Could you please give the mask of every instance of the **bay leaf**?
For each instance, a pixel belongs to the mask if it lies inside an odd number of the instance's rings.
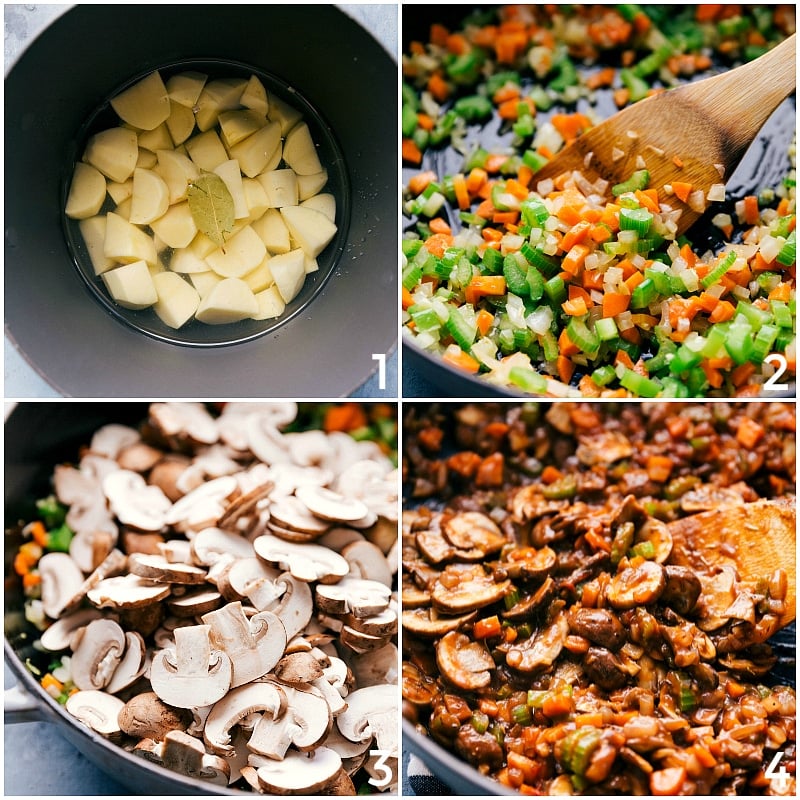
[[[224,181],[217,175],[213,173],[204,173],[188,187],[188,202],[191,215],[198,229],[220,247],[225,245],[225,234],[230,232],[233,228],[235,220],[235,212],[234,201]]]

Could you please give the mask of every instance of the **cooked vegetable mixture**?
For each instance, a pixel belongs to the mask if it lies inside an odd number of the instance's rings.
[[[795,534],[795,411],[792,404],[596,404],[584,403],[407,406],[404,425],[403,630],[403,713],[420,731],[497,781],[524,794],[664,795],[795,794],[795,746],[794,633],[779,630],[794,617],[794,546],[776,553],[770,573],[745,580],[730,559],[742,537],[763,519],[782,519],[793,542]],[[704,558],[689,544],[704,538]]]
[[[728,198],[722,181],[707,194],[678,179],[668,187],[651,186],[644,156],[626,181],[613,186],[575,172],[537,182],[536,174],[560,149],[617,109],[694,77],[704,77],[757,57],[795,30],[795,7],[730,5],[664,6],[623,4],[614,6],[507,6],[469,16],[458,29],[433,24],[427,41],[413,41],[403,57],[403,141],[405,234],[403,240],[402,300],[404,333],[452,366],[508,390],[549,396],[674,397],[737,396],[757,394],[767,381],[792,381],[796,370],[795,264],[796,260],[794,142],[788,143],[787,159],[774,184]],[[706,212],[701,223],[710,233],[675,236],[675,222],[684,207]]]

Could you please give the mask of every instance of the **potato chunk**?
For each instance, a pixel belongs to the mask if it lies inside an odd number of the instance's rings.
[[[105,200],[107,189],[106,180],[103,174],[96,168],[88,164],[78,162],[75,166],[66,205],[65,212],[68,217],[80,220],[95,216],[99,211]]]
[[[145,261],[136,261],[116,268],[103,273],[102,277],[111,296],[120,305],[131,310],[139,310],[151,306],[158,300],[158,296],[151,273]]]
[[[111,105],[114,110],[123,121],[141,130],[153,130],[166,121],[170,113],[170,104],[169,95],[158,71],[155,71],[111,99]]]

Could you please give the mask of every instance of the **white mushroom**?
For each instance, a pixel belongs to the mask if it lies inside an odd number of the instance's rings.
[[[214,752],[221,755],[229,754],[232,750],[230,730],[255,713],[264,715],[274,719],[280,718],[285,713],[288,701],[284,690],[276,684],[267,681],[250,683],[233,689],[210,708],[203,727],[203,736],[208,747]]]
[[[339,615],[344,614],[352,614],[358,617],[367,617],[382,613],[388,608],[391,598],[391,589],[384,584],[377,581],[360,578],[347,577],[335,584],[316,586],[317,605],[326,613]]]
[[[217,587],[228,600],[245,600],[254,589],[254,583],[261,582],[268,584],[274,581],[281,575],[280,571],[268,565],[254,555],[251,557],[237,558],[229,562],[225,568],[217,575]],[[276,589],[276,597],[281,595],[282,590]],[[271,610],[266,605],[258,610]]]
[[[153,689],[162,700],[172,706],[184,708],[214,704],[227,693],[231,686],[233,671],[231,661],[226,653],[211,646],[209,625],[193,625],[176,628],[174,632],[175,647],[156,652],[153,656],[150,672],[150,681]]]
[[[129,470],[143,474],[149,472],[163,457],[163,451],[141,441],[137,441],[122,448],[116,457],[117,462],[122,469]]]
[[[347,662],[354,676],[356,685],[362,688],[378,684],[396,684],[398,680],[398,650],[396,644],[390,643],[379,649],[363,654],[356,654],[348,655]]]
[[[118,623],[108,619],[92,620],[85,628],[80,629],[73,640],[73,651],[71,659],[71,674],[74,684],[80,689],[91,690],[101,690],[109,684],[122,658],[126,645],[125,633]]]
[[[169,599],[167,603],[170,612],[177,617],[184,618],[194,618],[214,610],[222,604],[222,597],[220,593],[211,589],[200,588],[199,590]]]
[[[276,719],[265,715],[259,719],[248,742],[248,748],[252,751],[273,759],[283,759],[291,745],[303,752],[312,750],[321,744],[329,731],[332,721],[332,715],[328,703],[322,696],[311,690],[307,691],[286,685],[281,687],[287,698],[287,707],[285,713]]]
[[[196,531],[213,526],[225,510],[226,501],[238,488],[236,480],[233,476],[227,475],[202,483],[175,502],[165,515],[164,522],[180,530],[192,530]]]
[[[191,550],[196,562],[205,566],[211,566],[217,562],[222,555],[229,554],[236,558],[253,558],[255,553],[252,545],[247,539],[240,535],[214,527],[209,527],[198,532],[191,541]]]
[[[148,485],[140,473],[120,469],[105,477],[102,484],[104,493],[112,510],[121,523],[145,531],[159,531],[164,527],[167,513],[172,506],[171,502],[157,486]]]
[[[150,420],[159,433],[173,443],[187,442],[191,444],[199,444],[210,445],[218,441],[219,435],[215,420],[202,403],[180,402],[164,402],[160,403],[152,403],[149,408],[149,414]]]
[[[105,687],[105,691],[111,694],[115,694],[127,688],[143,675],[147,661],[147,650],[144,638],[137,632],[128,630],[125,634],[126,645],[124,653],[115,670],[112,677]]]
[[[397,722],[398,708],[397,685],[383,684],[358,689],[348,695],[348,708],[336,718],[336,723],[339,730],[349,741],[362,742],[374,739],[378,748],[387,756],[398,756]]]
[[[342,549],[341,554],[350,566],[350,575],[358,578],[367,579],[379,582],[391,588],[393,583],[393,575],[391,567],[386,557],[378,546],[369,541],[363,539],[359,541],[353,541]]]
[[[71,694],[65,705],[67,711],[93,730],[105,737],[112,737],[120,733],[118,718],[120,712],[125,705],[122,700],[108,693],[97,690],[82,690]]]
[[[202,616],[202,622],[211,626],[211,638],[213,643],[227,654],[233,666],[232,687],[240,686],[263,676],[273,668],[283,654],[287,640],[285,628],[279,618],[269,611],[259,612],[247,620],[241,602],[235,601]]]
[[[256,771],[259,784],[263,791],[281,795],[300,794],[311,794],[323,791],[327,787],[336,779],[341,769],[341,759],[335,751],[326,747],[318,747],[311,755],[295,752],[288,753],[282,761],[267,759],[261,760]]]
[[[61,617],[50,625],[41,635],[40,644],[45,650],[56,652],[69,649],[72,638],[76,631],[89,624],[93,620],[101,618],[102,612],[95,608],[84,608]]]
[[[87,592],[87,597],[92,604],[100,608],[107,607],[117,609],[135,609],[155,604],[169,596],[171,590],[168,584],[153,582],[132,574],[107,578],[101,581],[93,588]]]
[[[43,611],[50,618],[57,619],[80,591],[84,582],[84,576],[77,564],[68,554],[60,552],[48,552],[39,559],[38,568],[41,580],[41,598]]]
[[[150,758],[160,763],[166,768],[189,777],[197,778],[221,786],[227,785],[230,772],[227,762],[219,756],[207,753],[202,741],[181,730],[171,730],[165,736],[163,742],[150,749]]]
[[[205,583],[206,571],[190,564],[171,562],[162,555],[136,553],[129,556],[128,561],[128,567],[131,573],[152,581],[167,583],[188,584],[192,585]]]
[[[363,518],[369,511],[368,507],[358,499],[347,497],[326,487],[309,485],[298,487],[295,494],[311,513],[318,517],[334,522],[355,522]]]
[[[275,579],[275,584],[283,589],[279,601],[269,608],[282,622],[287,635],[287,639],[292,639],[307,627],[311,619],[314,608],[314,603],[310,587],[306,582],[299,580],[289,573],[284,573]]]
[[[84,573],[92,572],[108,555],[113,549],[117,536],[108,531],[92,529],[78,531],[71,540],[69,546],[69,555]]]
[[[279,565],[283,569],[289,571],[296,579],[308,582],[320,581],[325,582],[337,581],[349,572],[349,566],[345,559],[327,548],[312,544],[301,544],[284,541],[272,535],[263,535],[256,538],[253,544],[257,555],[268,562]]]
[[[116,459],[121,450],[140,441],[140,433],[132,427],[115,423],[109,423],[96,430],[91,438],[89,446],[90,451],[111,459]]]
[[[153,692],[144,692],[133,696],[119,713],[118,720],[121,730],[128,735],[139,739],[146,738],[161,741],[170,730],[187,730],[193,717],[189,710],[173,708],[165,703]]]

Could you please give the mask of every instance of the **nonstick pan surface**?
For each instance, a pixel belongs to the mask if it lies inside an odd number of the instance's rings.
[[[54,388],[66,396],[179,397],[210,396],[341,396],[353,392],[378,366],[373,353],[390,354],[397,344],[397,211],[396,63],[365,29],[334,5],[76,6],[54,21],[25,51],[7,75],[5,86],[6,162],[5,320],[7,336],[32,367]],[[135,76],[164,65],[209,60],[246,64],[295,88],[323,120],[341,152],[349,188],[349,212],[333,254],[332,275],[320,286],[308,285],[314,299],[274,331],[236,344],[204,347],[183,346],[159,341],[120,322],[96,300],[75,269],[62,226],[63,186],[82,126],[106,96]],[[389,4],[375,11],[391,17],[397,9]]]
[[[758,192],[763,188],[777,186],[790,167],[788,152],[796,132],[796,99],[793,94],[779,106],[762,129],[736,170],[727,181],[727,197],[735,199]],[[411,336],[403,336],[404,395],[408,397],[519,397],[521,393],[510,387],[498,386],[448,365],[439,356],[419,347]],[[406,54],[411,41],[428,41],[431,24],[439,23],[451,30],[458,30],[463,20],[473,12],[491,11],[499,5],[460,4],[447,6],[417,5],[403,7],[401,50]],[[464,157],[451,146],[426,149],[422,164],[415,167],[404,166],[402,171],[403,185],[411,176],[430,169],[441,176],[461,171]],[[721,209],[715,208],[697,221],[691,232],[692,241],[718,250],[722,243],[720,232],[711,223],[711,217]],[[511,133],[499,133],[500,122],[496,117],[481,126],[477,135],[481,144],[491,150],[492,145],[509,145]],[[602,91],[597,93],[596,108],[601,118],[607,118],[617,111],[610,94]],[[796,385],[791,381],[788,389],[770,393],[769,397],[796,396]],[[412,229],[416,219],[403,215],[403,231]],[[575,108],[556,105],[547,114]],[[470,125],[469,142],[475,141],[475,125]],[[450,219],[451,223],[457,228],[457,219]]]

